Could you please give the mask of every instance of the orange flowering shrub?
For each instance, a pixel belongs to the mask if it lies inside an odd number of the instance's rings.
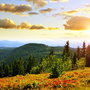
[[[25,76],[19,75],[12,77],[10,77],[0,78],[0,90],[23,90],[27,89],[26,90],[28,89],[33,90],[31,89],[38,90],[50,90],[48,89],[55,90],[53,89],[57,88],[57,90],[69,90],[67,89],[72,90],[77,89],[81,90],[85,89],[89,90],[90,88],[89,89],[90,85],[90,68],[86,68],[83,70],[77,70],[66,72],[62,75],[60,77],[51,79],[49,78],[50,74],[49,73],[47,74],[26,74]]]

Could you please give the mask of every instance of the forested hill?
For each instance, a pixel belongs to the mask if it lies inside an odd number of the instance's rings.
[[[57,56],[55,57],[60,57],[61,54],[63,50],[63,49],[62,45],[61,47],[51,47],[43,44],[29,43],[31,44],[27,44],[17,48],[7,49],[3,48],[5,49],[0,49],[0,64],[4,62],[5,64],[9,64],[9,63],[14,61],[15,59],[18,60],[21,56],[23,61],[25,60],[29,60],[28,59],[31,53],[32,57],[34,56],[36,60],[36,62],[37,64],[40,60],[41,55],[44,59],[44,57],[49,55],[50,50],[52,50],[53,48],[54,54]],[[71,50],[73,53],[76,49],[75,48],[71,48]]]

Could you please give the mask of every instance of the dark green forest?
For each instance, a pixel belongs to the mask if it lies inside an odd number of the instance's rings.
[[[28,73],[32,74],[47,73],[51,73],[50,78],[55,78],[62,74],[63,71],[69,71],[74,70],[79,68],[84,69],[85,67],[89,67],[90,65],[90,45],[87,46],[87,48],[84,41],[81,49],[78,45],[77,49],[74,49],[70,48],[69,43],[69,42],[68,40],[63,48],[61,47],[51,47],[41,44],[28,44],[12,50],[8,53],[15,52],[13,53],[12,54],[12,55],[8,57],[9,59],[5,58],[7,59],[4,59],[9,61],[5,61],[1,62],[0,69],[0,77],[14,76],[17,75],[24,75]],[[23,58],[24,55],[27,55],[27,59]],[[34,56],[37,55],[38,57]],[[10,57],[11,57],[13,58],[10,59]],[[29,54],[27,53],[30,52]],[[18,56],[17,58],[15,57]],[[6,53],[5,55],[7,55]],[[20,57],[19,55],[20,53]]]
[[[27,61],[30,54],[31,54],[31,55],[36,57],[36,64],[37,62],[37,65],[40,60],[41,55],[43,58],[44,58],[49,55],[50,50],[54,49],[52,50],[54,50],[54,54],[57,55],[55,56],[59,58],[60,57],[64,47],[53,47],[47,46],[43,44],[39,44],[29,43],[31,44],[27,44],[23,46],[16,48],[7,48],[1,47],[0,50],[0,63],[11,64],[9,63],[14,62],[15,58],[17,60],[21,57],[22,57],[22,61],[26,60]],[[75,48],[71,48],[71,50],[73,53],[76,49]]]

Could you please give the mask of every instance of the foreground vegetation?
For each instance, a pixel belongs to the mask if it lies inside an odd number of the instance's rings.
[[[4,62],[1,66],[0,64],[0,77],[14,76],[17,75],[24,75],[28,73],[33,74],[39,74],[41,72],[47,73],[51,73],[50,78],[56,78],[60,75],[61,75],[63,71],[70,71],[74,69],[85,68],[85,66],[89,66],[90,64],[89,60],[90,58],[90,44],[86,49],[85,42],[83,44],[83,48],[81,49],[78,47],[76,51],[75,50],[74,55],[71,51],[69,45],[69,41],[67,41],[65,45],[62,53],[60,58],[57,58],[55,55],[53,50],[50,51],[48,56],[47,56],[44,58],[41,57],[40,59],[40,63],[39,61],[37,66],[36,63],[36,61],[34,55],[32,58],[31,54],[28,59],[28,61],[24,61],[23,63],[22,58],[21,56],[19,60],[16,60],[12,63],[5,65]]]
[[[69,41],[67,41],[65,45],[62,53],[60,58],[58,58],[54,55],[54,51],[52,49],[49,54],[49,55],[44,58],[41,57],[39,62],[37,66],[35,58],[30,55],[28,59],[28,61],[24,61],[23,63],[21,56],[19,60],[15,60],[14,63],[9,64],[11,65],[6,65],[3,63],[0,67],[0,77],[2,77],[0,80],[0,89],[6,90],[10,89],[11,90],[22,90],[33,89],[40,90],[47,89],[45,90],[51,89],[51,90],[55,89],[62,90],[78,90],[82,89],[81,90],[85,89],[89,90],[90,88],[90,68],[87,67],[90,67],[90,45],[87,46],[87,49],[84,41],[83,43],[83,47],[80,49],[78,46],[77,49],[74,53],[74,55],[71,51],[69,47]],[[6,78],[2,78],[4,77],[8,77]],[[13,76],[15,77],[10,77]]]
[[[85,90],[83,89],[88,90],[90,90],[90,68],[86,68],[82,70],[81,69],[65,72],[63,72],[62,75],[61,75],[57,78],[50,79],[49,77],[50,75],[49,73],[45,74],[26,74],[25,76],[19,75],[13,77],[9,77],[1,78],[0,81],[0,89],[3,90],[30,90],[28,89],[33,90],[31,89],[38,90]]]

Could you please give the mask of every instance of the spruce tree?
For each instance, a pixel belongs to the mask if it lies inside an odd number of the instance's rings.
[[[19,69],[19,65],[17,60],[14,61],[13,70],[13,76],[18,75]]]
[[[4,77],[4,71],[2,66],[0,66],[0,78]]]
[[[52,55],[54,55],[54,53],[53,49],[52,49],[49,54],[49,56]]]
[[[76,57],[77,59],[76,54],[76,52],[74,52],[73,60],[72,64],[74,68],[76,64]]]
[[[31,64],[32,61],[32,58],[31,53],[28,60],[27,68],[27,72],[30,73],[31,67],[32,62]]]
[[[86,51],[86,66],[89,67],[90,67],[90,45],[88,45]]]
[[[18,73],[20,75],[24,75],[24,68],[21,56],[20,59],[18,61],[19,70]]]
[[[83,42],[82,54],[82,57],[85,57],[85,53],[86,47],[85,42]]]
[[[12,76],[13,72],[13,63],[10,63],[9,68],[10,66],[9,76]]]
[[[80,58],[80,49],[78,45],[77,49],[76,53],[77,51],[77,57],[79,61]]]
[[[28,64],[26,60],[25,60],[23,64],[24,66],[24,74],[28,73],[27,72],[27,64]]]
[[[63,52],[61,56],[62,56],[63,60],[67,59],[67,56],[68,58],[71,54],[70,48],[69,45],[69,41],[67,41],[64,47]]]
[[[4,76],[6,77],[9,76],[10,69],[9,65],[6,65],[5,68],[5,72]]]

